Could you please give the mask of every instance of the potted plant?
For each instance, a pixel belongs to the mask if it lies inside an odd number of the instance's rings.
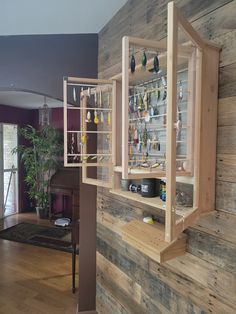
[[[20,134],[27,141],[28,145],[18,145],[12,152],[18,152],[21,160],[23,162],[26,172],[25,181],[29,188],[28,193],[30,200],[34,201],[36,208],[37,214],[39,214],[40,218],[46,218],[48,213],[49,199],[49,184],[52,174],[61,166],[62,162],[63,146],[63,142],[61,134],[57,129],[49,126],[45,127],[41,130],[37,130],[29,124],[26,127],[19,130]]]

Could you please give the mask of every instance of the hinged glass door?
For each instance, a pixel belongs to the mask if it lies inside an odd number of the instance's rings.
[[[69,77],[64,79],[64,165],[67,167],[82,167],[82,179],[84,183],[107,187],[111,187],[113,170],[113,159],[112,148],[113,142],[112,138],[114,135],[113,128],[114,116],[115,82],[108,80],[103,80],[80,78]]]

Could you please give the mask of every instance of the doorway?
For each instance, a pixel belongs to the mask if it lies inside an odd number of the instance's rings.
[[[7,124],[1,123],[0,126],[0,218],[3,218],[13,214],[18,213],[19,204],[18,197],[18,158],[17,154],[12,154],[12,150],[17,146],[18,142],[18,129],[17,125],[13,124]]]

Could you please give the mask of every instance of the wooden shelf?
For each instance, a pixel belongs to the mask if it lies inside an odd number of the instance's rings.
[[[168,260],[173,258],[184,254],[186,250],[186,235],[182,234],[179,238],[169,243],[165,241],[165,229],[164,225],[155,222],[153,225],[150,225],[138,220],[133,220],[122,227],[122,239],[140,251],[159,263],[163,263]]]
[[[162,169],[153,168],[152,167],[150,171],[150,168],[134,168],[130,169],[129,167],[129,173],[128,171],[129,179],[139,179],[139,175],[141,179],[142,178],[165,178],[166,176],[166,171],[160,170]],[[183,171],[177,171],[176,174],[176,176],[183,176],[187,177],[188,176],[192,176],[192,174],[191,172]],[[120,166],[115,166],[114,168],[114,172],[118,173],[122,173],[122,167]]]
[[[131,192],[129,191],[123,191],[119,189],[115,189],[117,190],[110,190],[110,192],[116,195],[121,196],[134,201],[157,208],[164,210],[165,210],[165,202],[162,201],[159,196],[157,197],[150,198],[142,197],[140,194]]]
[[[114,189],[110,190],[110,193],[133,201],[135,201],[144,205],[147,205],[152,207],[158,209],[165,211],[166,209],[166,202],[162,201],[159,196],[150,198],[144,197],[142,197],[139,193],[135,193],[128,191],[123,191],[120,189]],[[180,221],[185,217],[191,212],[193,211],[193,207],[184,207],[179,205],[177,206],[176,207],[176,221]]]

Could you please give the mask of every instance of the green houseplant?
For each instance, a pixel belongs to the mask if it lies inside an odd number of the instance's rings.
[[[28,145],[20,145],[13,150],[13,153],[18,152],[20,158],[24,165],[26,172],[25,181],[29,188],[28,193],[29,197],[34,203],[41,219],[47,217],[49,202],[49,184],[52,174],[62,165],[63,145],[62,134],[56,129],[49,126],[45,127],[41,130],[37,130],[29,124],[26,127],[19,130],[20,135],[27,141]]]

